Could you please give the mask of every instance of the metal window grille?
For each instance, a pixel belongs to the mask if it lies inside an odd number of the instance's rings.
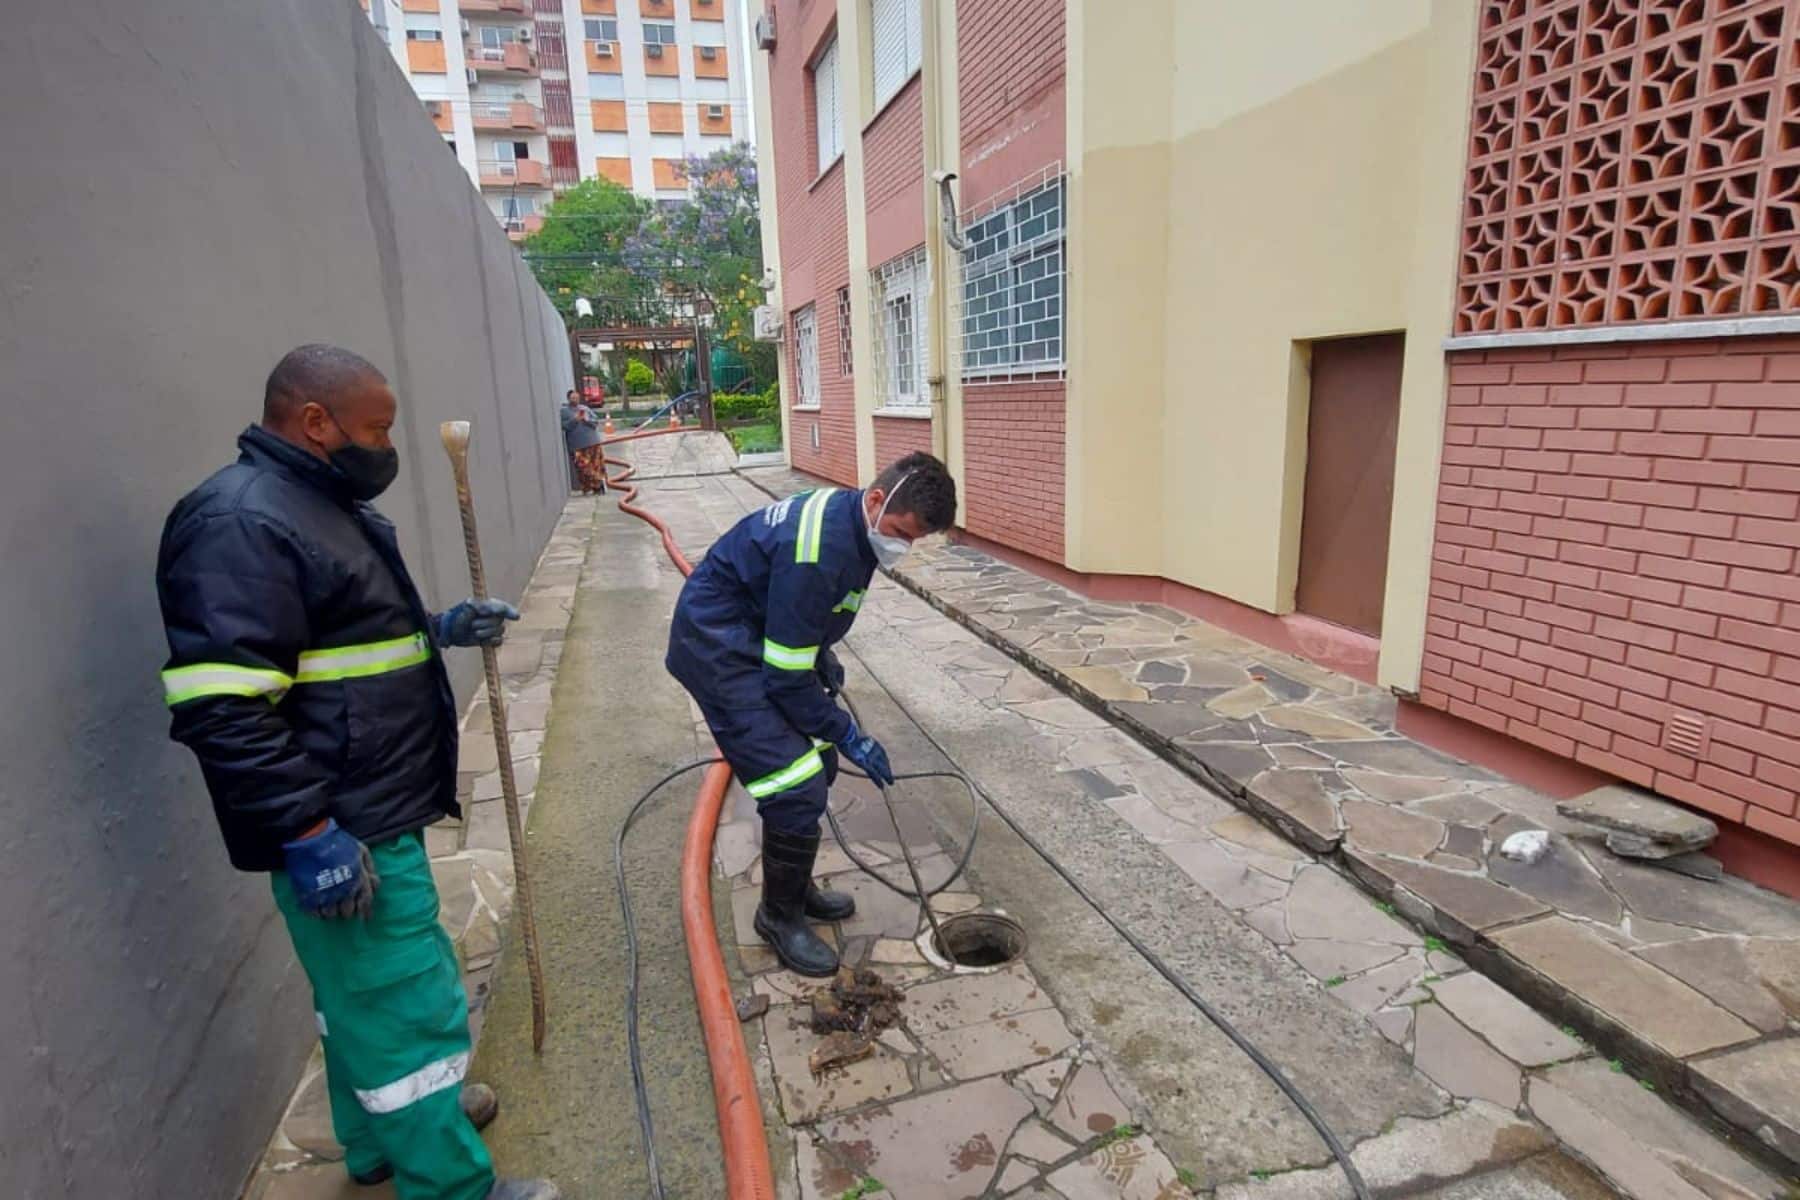
[[[849,288],[846,286],[838,290],[836,300],[839,344],[839,356],[840,374],[845,377],[853,376],[852,314]]]
[[[817,347],[815,306],[810,304],[795,311],[791,321],[795,376],[798,384],[797,406],[813,406],[819,403],[819,372]]]
[[[1065,213],[1066,183],[1059,163],[1025,180],[970,215],[963,226],[968,248],[963,252],[960,316],[963,379],[971,381],[999,381],[1024,377],[1060,377],[1065,369],[1064,348],[1066,273]]]
[[[926,327],[929,284],[923,247],[893,259],[870,273],[871,300],[875,335],[872,358],[878,403],[881,408],[901,408],[922,405],[928,401],[922,384],[926,371]]]

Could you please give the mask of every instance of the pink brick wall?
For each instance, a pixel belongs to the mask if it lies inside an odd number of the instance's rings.
[[[878,471],[906,454],[916,451],[932,452],[933,421],[902,417],[887,417],[875,416],[874,421],[874,434],[876,449],[876,467]]]
[[[1800,576],[1800,339],[1769,338],[1453,354],[1421,693],[1421,701],[1794,844],[1800,840]],[[1698,757],[1672,749],[1664,729],[1672,713],[1703,719],[1705,743]]]
[[[856,446],[852,381],[840,364],[836,300],[837,290],[848,283],[847,232],[842,160],[819,177],[807,64],[831,35],[833,9],[828,5],[797,0],[775,0],[776,17],[783,36],[770,56],[772,131],[776,162],[781,243],[782,296],[790,321],[793,313],[813,302],[816,314],[821,411],[792,413],[790,454],[795,468],[852,487],[856,482]],[[811,428],[815,420],[819,425],[820,449],[812,449]],[[790,361],[790,379],[798,380]],[[791,405],[796,396],[783,397]]]
[[[969,211],[1065,158],[1065,5],[1062,0],[979,0],[959,7],[957,20],[961,155],[961,199]],[[965,471],[962,524],[973,533],[1061,565],[1064,561],[1065,384],[1057,379],[1002,383],[964,382]]]
[[[965,474],[961,524],[972,533],[1060,564],[1065,562],[1063,538],[1064,521],[1065,389],[1061,381],[996,385],[964,385]]]
[[[924,243],[922,109],[920,76],[915,76],[875,119],[864,136],[865,197],[868,226],[868,263],[878,266]]]

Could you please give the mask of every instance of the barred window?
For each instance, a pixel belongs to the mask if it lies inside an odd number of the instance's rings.
[[[851,377],[853,373],[852,314],[849,289],[847,285],[837,291],[837,317],[838,325],[840,374],[844,377]]]
[[[962,370],[964,379],[976,380],[1059,372],[1064,363],[1065,182],[1059,173],[1046,182],[1036,183],[971,220],[964,230],[968,245],[963,257],[962,315]]]
[[[926,295],[928,286],[925,255],[922,247],[890,261],[871,273],[871,305],[874,318],[874,375],[879,406],[883,408],[900,408],[924,405],[927,400],[922,384],[925,368]]]
[[[794,361],[793,370],[797,385],[796,407],[817,406],[820,401],[815,306],[810,304],[793,313],[791,323]]]

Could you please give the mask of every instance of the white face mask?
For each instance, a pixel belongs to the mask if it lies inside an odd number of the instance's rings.
[[[912,544],[909,539],[882,533],[878,527],[894,497],[908,479],[912,477],[910,473],[903,477],[886,496],[882,505],[874,519],[869,522],[868,535],[871,548],[882,567],[891,569],[907,554]]]

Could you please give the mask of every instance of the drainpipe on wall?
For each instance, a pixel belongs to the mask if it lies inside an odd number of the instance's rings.
[[[921,0],[922,41],[921,50],[921,112],[927,275],[930,285],[928,330],[929,394],[932,413],[932,453],[942,461],[949,462],[950,430],[948,327],[951,318],[950,291],[953,280],[953,260],[939,216],[939,174],[956,169],[954,163],[946,163],[942,117],[945,107],[943,85],[946,75],[939,0]]]

